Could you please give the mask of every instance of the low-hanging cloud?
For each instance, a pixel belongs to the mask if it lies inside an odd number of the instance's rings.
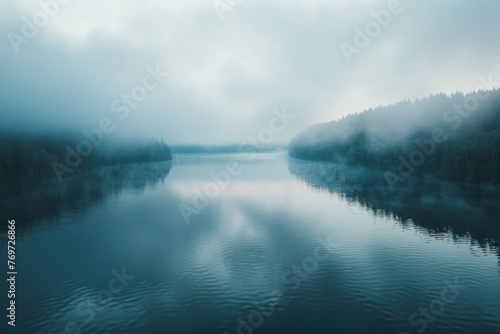
[[[30,131],[93,127],[104,117],[112,115],[111,102],[142,82],[146,68],[159,66],[170,74],[165,83],[151,93],[117,130],[123,134],[138,133],[164,137],[170,143],[237,143],[263,126],[274,108],[286,105],[299,119],[278,140],[284,143],[309,124],[335,119],[373,106],[426,96],[434,93],[473,90],[477,85],[477,76],[500,75],[500,67],[497,63],[500,47],[495,41],[500,24],[495,15],[500,10],[500,3],[491,1],[479,3],[446,0],[438,2],[401,0],[404,9],[351,64],[346,62],[338,44],[352,41],[355,27],[362,27],[371,17],[371,12],[386,8],[388,1],[274,1],[244,0],[220,18],[211,1],[166,1],[154,0],[142,1],[66,1],[37,34],[15,52],[8,33],[22,34],[23,18],[31,20],[40,7],[38,2],[16,2],[12,0],[0,0],[0,85],[0,123],[4,129],[20,128]],[[55,0],[40,0],[45,4]]]

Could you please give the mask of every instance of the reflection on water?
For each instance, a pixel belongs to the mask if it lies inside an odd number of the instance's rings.
[[[438,237],[442,235],[451,234],[454,239],[464,238],[470,239],[472,244],[478,244],[487,249],[494,248],[500,259],[500,224],[498,223],[500,215],[500,189],[470,184],[459,184],[433,178],[413,178],[409,180],[392,190],[387,184],[382,172],[347,166],[339,164],[303,161],[292,159],[288,162],[290,172],[316,189],[322,189],[338,194],[348,202],[355,202],[370,210],[376,215],[383,215],[394,218],[403,226],[419,226],[430,235]]]
[[[46,181],[41,184],[35,184],[31,187],[25,184],[20,187],[9,189],[3,189],[0,193],[0,211],[9,213],[9,218],[18,221],[17,228],[24,228],[34,224],[43,224],[48,221],[53,221],[65,214],[77,213],[111,196],[116,196],[125,191],[132,191],[139,195],[147,188],[164,182],[171,169],[171,162],[161,162],[157,163],[132,164],[102,168],[90,174],[76,177],[67,177],[61,182],[55,179]],[[6,225],[2,224],[0,228],[0,233],[6,233]]]
[[[405,188],[395,194],[387,193],[377,179],[328,164],[289,161],[284,153],[249,156],[230,154],[177,155],[172,166],[144,165],[139,168],[108,171],[57,190],[42,189],[32,194],[11,198],[9,210],[15,210],[19,224],[30,224],[18,236],[18,319],[17,333],[81,333],[177,334],[298,333],[419,333],[425,324],[425,333],[500,333],[500,269],[498,261],[498,206],[493,193],[471,189],[468,196],[460,196],[464,189],[431,182]],[[240,162],[241,171],[187,225],[178,209],[181,203],[191,204],[194,192],[212,182],[211,174],[225,170],[227,162]],[[411,324],[409,318],[422,307],[428,307],[456,279],[460,287],[467,286],[440,314],[427,319],[418,313]],[[110,283],[123,269],[130,280],[121,290],[117,285],[110,294]],[[0,283],[0,291],[6,291],[5,283]],[[2,246],[0,258],[7,258]]]

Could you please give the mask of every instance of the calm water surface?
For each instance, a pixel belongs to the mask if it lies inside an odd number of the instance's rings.
[[[2,208],[4,216],[11,212],[17,223],[17,324],[15,333],[246,333],[500,333],[500,209],[499,196],[476,188],[461,188],[421,180],[392,192],[372,182],[361,186],[360,173],[330,164],[290,161],[283,152],[250,157],[243,155],[177,155],[172,165],[137,166],[105,171],[100,175],[64,185],[64,190],[49,187],[6,201]],[[212,180],[209,174],[226,170],[226,165],[233,161],[240,161],[241,173],[232,177],[228,185],[204,207],[201,199],[188,225],[178,209],[181,204],[193,206],[194,190],[202,190]],[[1,259],[6,259],[5,238],[1,242]],[[3,314],[2,333],[6,322]]]

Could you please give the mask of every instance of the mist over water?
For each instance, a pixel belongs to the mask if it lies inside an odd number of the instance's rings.
[[[65,195],[51,201],[57,211],[48,211],[34,199],[19,198],[11,201],[11,209],[28,202],[39,215],[19,214],[25,225],[18,228],[18,242],[22,250],[18,266],[23,275],[19,282],[24,287],[17,296],[20,320],[18,330],[23,333],[60,333],[68,322],[75,322],[82,332],[171,333],[244,333],[246,326],[257,333],[302,332],[314,327],[314,333],[340,333],[395,332],[421,328],[411,326],[407,319],[421,307],[439,299],[447,283],[466,287],[432,322],[417,314],[415,321],[425,322],[429,332],[456,333],[494,333],[500,326],[498,285],[500,281],[498,205],[490,200],[488,191],[453,192],[454,185],[445,183],[429,185],[433,192],[422,192],[410,186],[396,199],[374,187],[359,187],[361,179],[376,178],[342,165],[289,160],[284,153],[264,153],[251,160],[246,154],[176,154],[172,167],[136,168],[126,172],[109,171],[101,177],[68,186]],[[187,225],[179,211],[178,204],[190,200],[190,189],[212,182],[209,172],[224,170],[229,161],[238,161],[243,171]],[[130,281],[117,293],[98,295],[123,268]],[[339,175],[328,179],[324,175]]]
[[[0,334],[74,334],[97,333],[152,334],[399,333],[500,334],[500,83],[499,2],[380,0],[240,0],[130,0],[84,1],[52,0],[28,1],[0,0],[0,264],[0,320]]]

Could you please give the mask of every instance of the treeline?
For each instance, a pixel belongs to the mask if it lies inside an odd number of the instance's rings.
[[[289,145],[289,155],[294,158],[312,160],[330,161],[370,167],[384,170],[388,184],[395,184],[412,175],[432,175],[443,178],[475,182],[500,182],[500,89],[467,94],[457,93],[450,96],[441,94],[413,102],[406,101],[393,105],[367,110],[362,113],[347,116],[339,120],[313,126],[294,138]]]
[[[90,140],[83,140],[79,136],[61,134],[45,135],[7,134],[0,135],[0,187],[37,183],[46,179],[68,177],[86,174],[101,166],[112,166],[131,163],[150,162],[157,162],[171,160],[172,156],[170,148],[163,140],[142,138],[133,140],[120,140],[108,138],[94,145]]]

